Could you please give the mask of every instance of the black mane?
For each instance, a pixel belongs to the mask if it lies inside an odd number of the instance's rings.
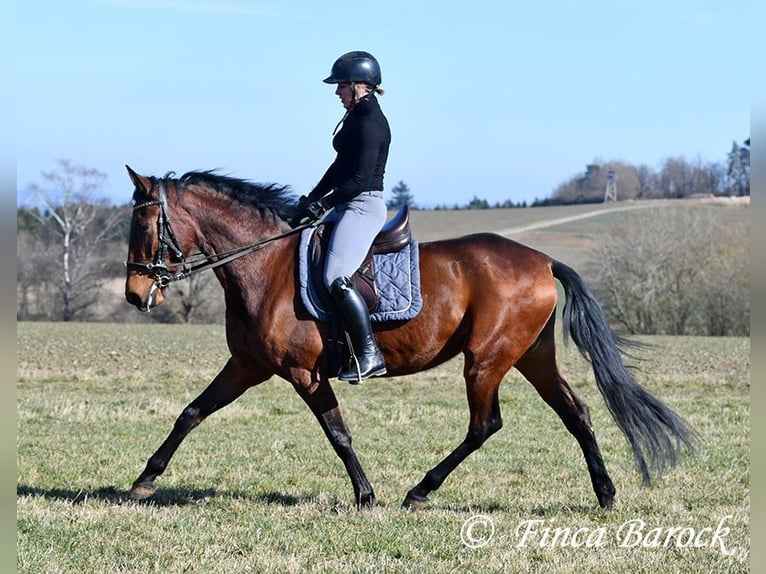
[[[282,219],[286,219],[294,215],[296,210],[296,201],[289,186],[284,186],[272,183],[256,183],[246,180],[217,174],[214,169],[206,171],[191,171],[184,174],[179,178],[179,182],[184,185],[200,185],[211,188],[243,204],[252,206],[259,209],[274,212]]]

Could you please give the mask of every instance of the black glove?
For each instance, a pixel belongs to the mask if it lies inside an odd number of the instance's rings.
[[[322,219],[325,214],[330,208],[323,197],[312,202],[307,196],[301,196],[296,207],[296,215],[292,218],[288,220],[288,223],[293,229],[303,224],[311,224]]]
[[[306,210],[312,220],[312,222],[321,220],[324,216],[326,212],[331,208],[326,202],[324,197],[317,200],[310,203],[306,206]]]

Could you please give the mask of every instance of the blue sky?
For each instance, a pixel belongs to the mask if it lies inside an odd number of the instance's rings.
[[[657,168],[667,156],[722,162],[734,139],[740,142],[750,135],[752,3],[745,2],[631,0],[426,2],[391,0],[372,2],[245,0],[98,0],[38,1],[18,2],[13,42],[17,47],[16,168],[18,198],[22,198],[30,183],[45,183],[40,173],[55,169],[59,157],[103,172],[108,176],[102,194],[116,203],[128,203],[132,190],[124,165],[147,175],[220,168],[222,173],[255,181],[289,184],[297,194],[308,192],[333,160],[332,131],[344,112],[331,86],[322,83],[336,57],[349,50],[368,50],[379,59],[386,93],[381,99],[393,136],[385,182],[387,198],[394,184],[403,179],[420,205],[467,203],[474,195],[494,201],[547,198],[558,184],[581,172],[592,160],[619,160]]]

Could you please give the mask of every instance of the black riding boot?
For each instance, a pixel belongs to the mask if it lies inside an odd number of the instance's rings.
[[[331,293],[341,313],[345,328],[350,336],[353,349],[358,361],[357,369],[352,368],[339,374],[339,380],[360,383],[364,379],[385,374],[386,370],[385,361],[379,349],[373,336],[368,309],[362,297],[347,277],[340,277],[333,282],[331,289]]]

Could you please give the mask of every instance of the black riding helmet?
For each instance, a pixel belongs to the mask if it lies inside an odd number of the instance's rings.
[[[336,60],[332,67],[330,76],[322,81],[329,84],[350,83],[366,83],[377,87],[381,82],[381,74],[380,67],[376,59],[370,53],[363,51],[353,51],[345,54]]]

